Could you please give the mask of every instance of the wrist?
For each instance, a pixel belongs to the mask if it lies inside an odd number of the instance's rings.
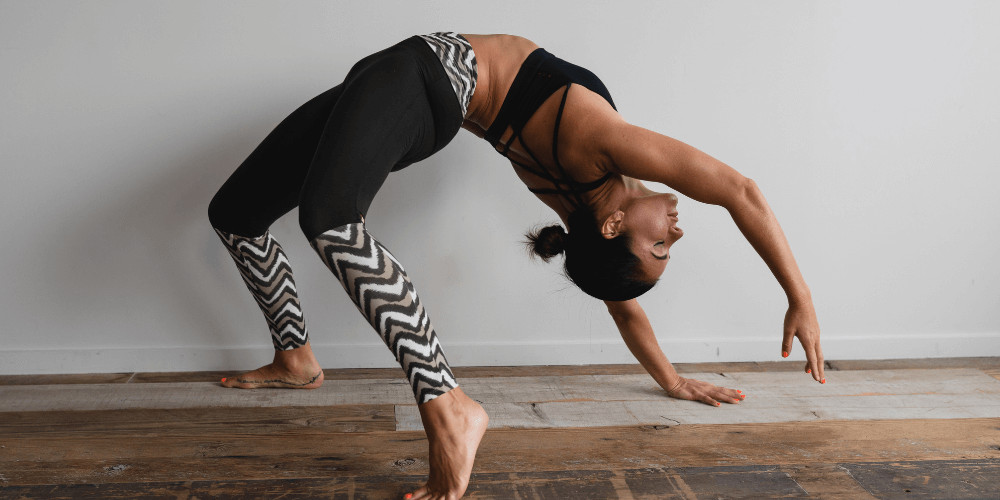
[[[787,292],[786,295],[790,307],[803,306],[812,304],[811,291],[804,285],[796,290]]]
[[[666,394],[671,394],[681,387],[683,383],[684,379],[678,375],[676,375],[671,379],[665,380],[664,383],[660,383],[661,387],[668,393]]]

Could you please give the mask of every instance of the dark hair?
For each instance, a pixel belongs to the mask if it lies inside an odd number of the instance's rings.
[[[602,235],[594,211],[587,206],[575,210],[568,218],[568,234],[561,225],[553,225],[534,230],[526,234],[529,250],[547,262],[553,257],[565,252],[564,268],[567,276],[585,293],[599,299],[609,301],[623,301],[638,297],[653,287],[658,280],[649,281],[640,277],[640,259],[630,251],[628,233],[609,239]]]

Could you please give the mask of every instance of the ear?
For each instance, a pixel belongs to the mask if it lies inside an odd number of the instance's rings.
[[[621,234],[624,216],[624,212],[620,210],[617,210],[609,216],[604,222],[601,228],[602,236],[607,239],[613,239]]]

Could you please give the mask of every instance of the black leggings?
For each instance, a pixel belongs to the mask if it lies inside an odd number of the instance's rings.
[[[300,226],[309,241],[327,230],[350,223],[360,222],[389,173],[426,158],[443,148],[457,133],[463,121],[460,104],[439,59],[423,40],[415,36],[365,58],[353,66],[343,83],[317,96],[297,109],[276,127],[225,182],[209,204],[208,215],[213,227],[229,233],[250,237],[262,235],[276,219],[298,206]]]

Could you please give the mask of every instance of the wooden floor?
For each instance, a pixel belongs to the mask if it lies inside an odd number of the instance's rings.
[[[605,499],[610,498],[1000,498],[1000,357],[954,359],[828,362],[826,386],[810,382],[798,362],[677,365],[681,373],[744,390],[749,398],[738,406],[713,407],[665,398],[638,365],[455,368],[463,389],[486,408],[492,419],[478,455],[467,498]],[[0,376],[0,498],[398,498],[427,478],[426,442],[412,398],[399,370],[327,370],[325,386],[315,391],[221,389],[217,382],[222,373],[131,373],[80,375]]]

